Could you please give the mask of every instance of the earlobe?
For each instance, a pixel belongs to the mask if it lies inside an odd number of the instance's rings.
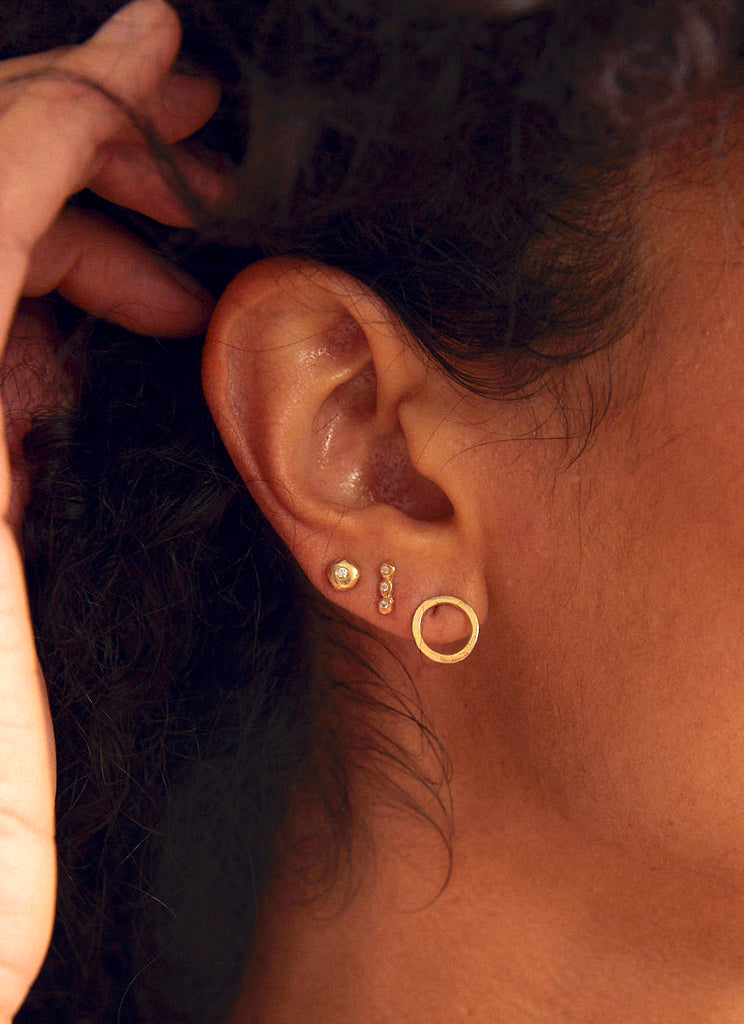
[[[452,386],[430,372],[393,315],[364,286],[340,272],[311,263],[268,260],[250,267],[233,281],[218,304],[205,345],[203,376],[205,395],[228,452],[262,510],[289,547],[310,580],[327,598],[387,633],[410,639],[413,613],[425,598],[451,592],[486,615],[486,593],[483,566],[466,503],[451,500],[459,488],[451,425],[446,423],[442,403],[453,402]],[[432,644],[458,640],[473,632],[463,613],[449,606],[427,617],[427,638]],[[358,571],[353,589],[346,574],[334,582],[334,566],[349,574],[349,564]]]

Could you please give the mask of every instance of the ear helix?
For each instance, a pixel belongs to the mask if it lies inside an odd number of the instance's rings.
[[[419,605],[413,616],[411,628],[414,641],[419,651],[432,661],[441,664],[453,664],[462,661],[471,654],[478,640],[480,626],[478,616],[472,607],[461,599],[451,595],[441,595],[426,600]],[[422,635],[423,618],[427,612],[442,605],[447,605],[460,609],[470,621],[471,634],[464,646],[457,651],[447,654],[436,651],[427,644]],[[357,566],[344,558],[329,564],[327,571],[327,577],[332,587],[338,591],[345,591],[353,588],[359,580],[360,572]],[[390,561],[381,563],[379,570],[380,576],[378,610],[383,615],[391,614],[395,604],[393,592],[393,577],[396,571],[395,565]]]

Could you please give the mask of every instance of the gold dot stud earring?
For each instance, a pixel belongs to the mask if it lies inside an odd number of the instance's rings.
[[[328,579],[332,587],[338,591],[346,591],[355,587],[359,580],[360,572],[358,567],[346,559],[340,559],[332,563],[328,566],[327,573]]]
[[[378,609],[381,614],[385,615],[390,614],[393,610],[394,605],[393,586],[393,579],[396,569],[392,563],[385,562],[381,564],[379,571],[381,578],[379,586],[380,599],[378,603]]]

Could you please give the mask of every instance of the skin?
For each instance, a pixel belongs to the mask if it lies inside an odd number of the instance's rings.
[[[452,758],[453,874],[442,892],[448,862],[435,830],[397,809],[362,771],[353,777],[355,805],[374,843],[374,858],[357,844],[355,886],[311,903],[291,861],[279,865],[235,1024],[365,1024],[467,1020],[476,1024],[660,1023],[731,1024],[744,1018],[744,761],[742,754],[741,515],[743,500],[744,279],[740,254],[743,169],[734,150],[696,156],[694,184],[666,172],[690,167],[689,154],[669,153],[639,168],[638,209],[654,289],[641,322],[611,352],[573,369],[562,385],[566,406],[602,394],[612,367],[614,402],[584,450],[574,450],[548,390],[523,403],[494,403],[462,394],[424,363],[380,302],[356,283],[322,267],[272,262],[248,269],[225,294],[212,321],[204,362],[204,390],[237,467],[314,586],[387,642],[409,671],[429,720]],[[0,463],[0,490],[7,519],[22,417],[55,334],[42,307],[18,303],[56,289],[93,311],[112,310],[141,332],[191,333],[205,324],[209,299],[182,286],[142,247],[107,224],[63,211],[66,198],[84,185],[171,223],[184,218],[118,112],[88,90],[59,81],[16,84],[0,96],[0,180],[6,201],[0,219],[0,322],[6,347],[4,403],[10,430]],[[0,537],[0,1023],[11,1021],[44,956],[54,908],[53,756],[16,541],[5,524]],[[177,19],[159,0],[139,0],[83,47],[40,59],[101,81],[154,121],[173,143],[194,131],[215,107],[214,86],[197,87],[185,109],[173,111],[171,65],[178,48]],[[483,623],[475,654],[457,666],[436,666],[421,660],[410,639],[410,620],[421,599],[450,591],[472,604]],[[361,565],[361,584],[347,595],[329,591],[324,568],[340,552]],[[396,612],[383,620],[374,609],[380,557],[396,563]],[[428,642],[456,640],[464,631],[456,611],[426,619]],[[225,186],[202,167],[189,168],[209,196]],[[384,723],[408,747],[419,741],[408,725]],[[37,57],[7,64],[8,76],[39,66]],[[119,274],[101,273],[102,260],[116,258]],[[65,399],[53,377],[44,395]]]
[[[234,1024],[461,1020],[484,1023],[731,1024],[744,1018],[744,812],[742,580],[744,293],[741,254],[744,166],[735,149],[708,147],[702,110],[700,131],[637,168],[637,216],[652,286],[640,323],[610,351],[576,367],[560,383],[565,406],[601,397],[611,373],[614,398],[586,446],[570,444],[551,389],[523,403],[495,403],[459,393],[425,364],[375,297],[343,275],[311,265],[269,262],[246,270],[222,298],[212,322],[205,357],[205,391],[228,448],[252,491],[316,588],[387,642],[409,671],[427,718],[452,759],[453,871],[445,891],[446,858],[435,830],[401,811],[359,772],[354,778],[355,809],[375,847],[359,841],[354,885],[314,901],[290,860],[279,869]],[[450,591],[472,604],[482,620],[481,639],[471,659],[454,666],[434,666],[421,660],[410,639],[410,619],[422,598]],[[391,433],[403,439],[412,466],[448,499],[452,511],[431,522],[406,490],[413,476],[398,473],[400,493],[375,493],[370,466]],[[396,613],[383,620],[376,612],[377,567],[382,554],[396,563]],[[344,595],[328,590],[324,567],[341,553],[360,566],[361,584]],[[450,617],[424,627],[429,642],[460,637],[463,624]],[[383,727],[412,748],[419,737],[386,719]]]

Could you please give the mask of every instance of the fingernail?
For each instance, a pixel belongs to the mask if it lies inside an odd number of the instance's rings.
[[[161,14],[163,9],[167,5],[161,0],[132,0],[107,20],[96,35],[100,34],[125,33],[129,40],[145,36],[151,31],[153,19],[156,13]]]
[[[218,81],[205,74],[198,75],[173,72],[164,80],[161,89],[161,101],[164,108],[172,117],[191,113],[197,104],[199,110],[203,110],[205,122],[218,107],[222,96],[222,86]]]

